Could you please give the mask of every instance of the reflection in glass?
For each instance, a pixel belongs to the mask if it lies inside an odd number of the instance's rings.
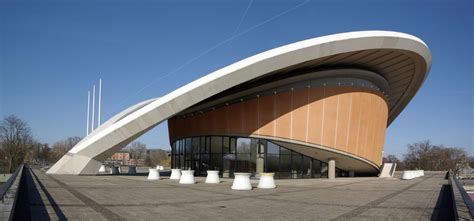
[[[189,169],[195,169],[195,175],[205,176],[208,170],[219,170],[222,177],[233,177],[234,172],[249,172],[254,174],[262,172],[275,172],[275,178],[295,179],[296,178],[310,178],[327,177],[327,163],[325,163],[278,145],[267,140],[252,138],[212,136],[204,136],[200,137],[186,138],[176,140],[172,145],[172,168]],[[348,176],[345,171],[336,168],[336,176]]]
[[[276,176],[277,174],[278,176],[279,168],[279,155],[277,154],[268,154],[266,155],[265,166],[265,171],[268,172],[277,172]]]
[[[215,136],[211,137],[211,153],[215,154],[220,153],[222,153],[222,137],[218,137]]]
[[[311,158],[308,157],[303,155],[302,172],[302,177],[300,178],[311,178],[312,176],[312,162]]]
[[[220,154],[211,154],[210,160],[210,164],[209,169],[212,170],[221,170],[222,168],[222,155]]]
[[[301,178],[303,172],[301,168],[302,166],[302,155],[295,152],[292,152],[291,168],[292,177],[293,179],[300,178]]]
[[[246,153],[250,153],[250,147],[251,139],[249,138],[238,138],[237,141],[237,153],[239,154]]]
[[[267,142],[267,154],[279,154],[279,146],[271,142]]]

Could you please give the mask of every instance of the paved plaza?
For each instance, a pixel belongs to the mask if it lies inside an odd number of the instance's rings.
[[[223,179],[221,184],[205,184],[202,177],[195,178],[198,183],[194,185],[179,185],[177,181],[163,177],[158,181],[148,181],[145,176],[110,175],[86,176],[47,175],[40,169],[27,169],[22,189],[27,190],[20,193],[15,219],[46,220],[68,219],[73,220],[244,220],[344,220],[348,219],[361,220],[452,220],[452,207],[449,187],[444,172],[427,172],[425,176],[411,180],[401,180],[397,178],[339,178],[334,180],[320,179],[276,180],[278,187],[274,189],[259,189],[255,188],[251,191],[235,191],[230,189],[232,179]],[[253,186],[257,186],[257,180],[252,180]]]

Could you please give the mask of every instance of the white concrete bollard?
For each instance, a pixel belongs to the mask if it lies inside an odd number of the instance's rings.
[[[182,173],[179,183],[180,184],[195,184],[194,174],[194,170],[183,170]]]
[[[99,172],[106,172],[106,168],[105,165],[101,165],[100,170],[99,168]]]
[[[116,174],[120,174],[119,167],[118,167],[114,165],[111,167],[111,174],[115,175]]]
[[[146,179],[151,180],[160,180],[160,176],[158,170],[156,169],[150,168],[149,171],[148,178]]]
[[[402,178],[403,180],[407,180],[415,178],[414,177],[413,171],[405,170],[407,171],[403,171]]]
[[[260,175],[260,179],[258,184],[258,188],[269,189],[276,188],[276,185],[274,179],[274,173],[261,173]]]
[[[129,174],[136,174],[136,166],[129,166],[128,173]]]
[[[219,175],[219,171],[217,170],[207,170],[207,176],[205,182],[205,183],[209,183],[213,184],[220,183]]]
[[[231,189],[236,190],[252,190],[252,187],[250,181],[250,173],[234,173],[234,178],[235,176]]]
[[[170,179],[175,180],[179,180],[181,177],[181,169],[172,169],[171,172]]]
[[[119,174],[120,173],[122,173],[120,164],[119,166],[117,166]]]

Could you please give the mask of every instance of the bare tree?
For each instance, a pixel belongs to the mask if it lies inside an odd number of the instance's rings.
[[[14,171],[16,167],[25,161],[28,155],[29,151],[32,146],[34,142],[31,133],[30,129],[26,122],[13,115],[11,115],[2,120],[0,124],[0,148],[1,154],[5,161],[6,167],[6,171],[10,173]]]
[[[155,150],[150,150],[148,156],[150,158],[148,163],[150,164],[147,166],[153,166],[158,165],[169,166],[170,163],[168,159],[169,158],[167,153],[165,150],[159,149],[153,149]]]
[[[382,162],[385,163],[396,163],[397,165],[397,169],[400,170],[404,170],[404,165],[403,161],[401,161],[394,155],[388,155],[387,157],[383,157]]]
[[[145,156],[146,150],[146,145],[142,143],[137,141],[138,142],[134,142],[128,147],[127,148],[130,152],[130,158],[134,160],[135,161],[135,165],[137,165],[139,159],[143,159],[147,156]]]
[[[383,163],[398,163],[399,161],[399,159],[394,155],[388,155],[387,157],[383,157]]]
[[[467,160],[468,160],[469,166],[472,168],[474,168],[474,157],[473,156],[469,156]]]
[[[39,164],[44,166],[45,165],[50,163],[52,159],[51,149],[49,147],[47,143],[34,142],[30,151],[30,153],[28,157],[28,162],[32,164]]]
[[[59,141],[53,144],[52,149],[54,160],[55,161],[59,160],[63,155],[64,155],[78,143],[79,143],[82,138],[77,136],[72,136],[74,137],[69,137],[65,139]]]
[[[468,158],[466,153],[463,149],[459,148],[451,147],[446,147],[442,145],[433,145],[429,140],[410,144],[409,143],[407,152],[404,156],[404,162],[407,169],[419,169],[439,171],[450,170],[457,172],[465,168],[468,164]]]

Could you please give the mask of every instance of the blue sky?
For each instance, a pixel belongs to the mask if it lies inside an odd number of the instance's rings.
[[[208,73],[257,53],[293,42],[315,37],[342,32],[366,30],[388,30],[404,32],[417,36],[426,42],[432,51],[433,63],[430,75],[416,96],[386,131],[385,153],[401,155],[406,149],[406,144],[428,139],[434,143],[465,148],[470,154],[474,154],[473,147],[473,83],[474,7],[472,1],[433,0],[419,1],[414,0],[398,1],[263,1],[259,0],[219,1],[78,1],[42,1],[0,0],[1,25],[0,30],[1,45],[0,76],[0,113],[2,117],[13,114],[27,121],[37,139],[51,144],[68,136],[84,136],[86,131],[87,91],[102,78],[103,82],[103,100],[102,119],[107,119],[130,105],[149,98],[161,96]],[[147,143],[149,148],[169,148],[167,128],[165,122],[137,140]]]

